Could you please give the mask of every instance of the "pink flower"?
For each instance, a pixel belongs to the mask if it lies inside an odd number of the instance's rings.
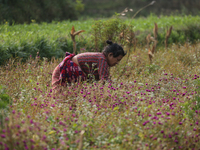
[[[3,138],[7,137],[3,134],[1,134],[1,137]]]
[[[31,118],[30,123],[33,124],[33,120]]]
[[[161,115],[162,113],[161,112],[157,112],[157,115]]]
[[[152,140],[157,140],[157,137],[156,137]]]
[[[15,110],[13,110],[12,113],[15,114]]]

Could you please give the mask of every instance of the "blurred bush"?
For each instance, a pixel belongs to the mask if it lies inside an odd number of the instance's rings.
[[[122,12],[126,7],[134,9],[133,10],[133,14],[128,17],[131,17],[137,11],[141,8],[148,4],[152,2],[154,0],[111,0],[82,0],[85,5],[85,10],[82,14],[82,15],[96,17],[110,17],[116,12]],[[199,15],[200,13],[200,5],[199,0],[156,0],[155,4],[142,10],[136,17],[141,17],[141,16],[145,17],[149,16],[150,13],[153,13],[157,15],[157,16],[162,15],[173,15],[171,14],[178,15]]]
[[[54,20],[58,21],[65,20],[69,20],[67,19],[74,20],[78,18],[78,16],[79,12],[84,10],[84,5],[83,5],[81,0],[76,0],[75,2],[71,0],[56,0],[58,1],[52,0],[25,0],[27,1],[21,0],[0,0],[0,22],[4,22],[5,21],[9,22],[9,24],[18,23],[30,23],[34,21],[39,22],[50,22]]]

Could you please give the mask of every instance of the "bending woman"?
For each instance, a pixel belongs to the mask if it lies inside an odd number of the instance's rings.
[[[104,49],[102,53],[98,52],[88,52],[77,54],[77,55],[66,52],[66,56],[62,62],[54,69],[52,77],[52,85],[53,89],[58,89],[56,88],[60,86],[58,85],[66,86],[71,83],[74,82],[84,81],[93,78],[96,80],[106,80],[110,82],[112,81],[109,78],[109,68],[119,63],[120,61],[126,54],[121,46],[108,40],[108,41],[105,42],[109,45],[104,48]]]

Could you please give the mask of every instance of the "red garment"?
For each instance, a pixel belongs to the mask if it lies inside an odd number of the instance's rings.
[[[86,80],[86,76],[85,75],[82,71],[80,67],[78,65],[71,61],[71,58],[75,55],[70,53],[66,52],[66,56],[62,62],[55,68],[53,73],[52,76],[52,85],[53,89],[56,89],[59,85],[66,86],[68,85],[66,84],[71,84],[73,82],[77,82]]]
[[[94,76],[95,80],[99,80],[101,79],[111,82],[111,81],[109,78],[109,66],[106,59],[105,55],[102,53],[89,52],[78,54],[77,57],[79,65],[79,66],[71,61],[71,60],[74,55],[67,52],[66,51],[66,56],[62,62],[55,68],[52,77],[52,85],[53,89],[55,89],[60,85],[65,86],[69,83],[74,82],[78,82],[80,78],[82,82],[86,80],[86,78],[91,80]]]
[[[104,54],[103,53],[93,52],[85,52],[87,53],[82,53],[77,55],[78,62],[80,67],[83,72],[87,75],[95,76],[96,81],[101,79],[110,81],[109,76],[109,66],[107,62],[107,60]]]

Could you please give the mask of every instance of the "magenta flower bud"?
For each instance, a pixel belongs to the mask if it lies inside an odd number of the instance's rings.
[[[20,126],[20,125],[16,125],[16,126],[19,130]]]
[[[161,115],[162,113],[161,112],[157,112],[157,115]]]
[[[7,137],[3,134],[1,134],[1,137],[3,138]]]
[[[33,124],[33,120],[31,118],[30,123]]]
[[[46,138],[45,134],[42,139],[43,140],[47,139]]]
[[[79,131],[75,130],[75,133],[79,133]]]
[[[153,136],[153,135],[154,134],[150,135],[150,138],[154,137]]]
[[[182,125],[182,122],[179,122],[179,125]]]
[[[156,137],[152,140],[157,140],[157,137]]]

